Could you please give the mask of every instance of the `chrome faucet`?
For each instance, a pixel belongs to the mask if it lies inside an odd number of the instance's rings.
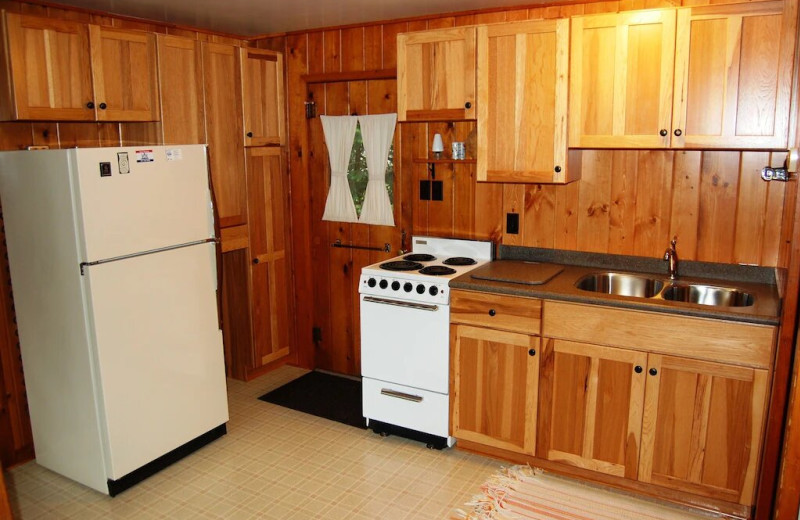
[[[677,236],[674,236],[670,243],[670,247],[666,248],[663,259],[668,262],[668,274],[670,279],[675,280],[678,276],[678,265],[679,259],[676,250]]]

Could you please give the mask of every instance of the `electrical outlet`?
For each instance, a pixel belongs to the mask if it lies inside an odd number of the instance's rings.
[[[519,213],[507,213],[506,218],[506,234],[519,234]]]

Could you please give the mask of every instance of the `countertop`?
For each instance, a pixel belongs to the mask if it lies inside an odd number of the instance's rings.
[[[450,288],[598,305],[707,318],[713,318],[760,324],[776,325],[780,323],[781,300],[773,277],[769,282],[769,270],[764,268],[736,269],[743,266],[728,266],[721,263],[718,270],[713,269],[716,264],[703,264],[696,262],[686,270],[693,274],[700,271],[704,276],[679,276],[677,283],[688,282],[735,288],[751,293],[755,297],[753,305],[740,307],[720,307],[664,300],[659,298],[643,298],[612,295],[581,290],[575,287],[576,282],[585,275],[608,271],[645,274],[669,284],[665,261],[661,272],[655,270],[648,272],[637,265],[635,269],[626,268],[625,260],[631,258],[614,255],[603,255],[601,265],[573,265],[552,261],[542,262],[542,256],[507,254],[505,259],[499,259],[451,280]],[[564,268],[547,281],[538,285],[496,281],[476,278],[472,275],[490,270],[502,272],[519,272],[521,277],[529,279],[537,277],[525,270],[548,271],[558,270],[552,264]],[[558,259],[556,255],[547,254],[546,260]]]

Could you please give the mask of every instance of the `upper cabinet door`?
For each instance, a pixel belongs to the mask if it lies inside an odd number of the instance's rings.
[[[500,182],[563,183],[579,178],[579,169],[567,169],[567,118],[569,46],[569,19],[558,19],[480,26],[477,33],[478,61],[478,126],[477,180],[481,181]]]
[[[476,118],[476,31],[474,27],[458,27],[445,29],[399,34],[397,44],[398,112],[398,121],[470,120]]]
[[[91,25],[89,27],[97,120],[102,121],[157,121],[160,117],[157,74],[156,45],[155,35],[137,31],[128,31]]]
[[[782,1],[707,8],[678,9],[675,74],[675,93],[672,146],[703,148],[779,148],[787,146],[793,54],[793,39],[785,37],[788,18],[784,20]]]
[[[664,148],[670,146],[675,30],[675,10],[652,10],[577,17],[573,18],[570,81],[570,146],[582,148]]]
[[[161,95],[162,127],[163,140],[165,144],[206,143],[203,98],[202,52],[199,41],[175,36],[159,34],[157,40],[160,91]]]
[[[220,228],[231,227],[247,223],[247,196],[242,125],[242,105],[239,54],[238,46],[204,42],[202,48],[204,74],[206,127],[209,150],[209,158],[212,181],[215,192]]]
[[[285,145],[283,58],[281,53],[261,49],[241,48],[241,56],[244,120],[244,146]]]
[[[95,120],[90,62],[88,25],[76,22],[34,17],[5,12],[9,64],[13,78],[9,103],[2,110],[5,119],[58,120]]]

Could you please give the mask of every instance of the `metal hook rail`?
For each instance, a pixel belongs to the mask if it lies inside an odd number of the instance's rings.
[[[332,242],[331,247],[344,248],[375,251],[385,252],[387,253],[391,252],[391,247],[389,243],[385,243],[383,248],[379,247],[364,246],[348,244],[343,244],[339,238],[333,244]]]

